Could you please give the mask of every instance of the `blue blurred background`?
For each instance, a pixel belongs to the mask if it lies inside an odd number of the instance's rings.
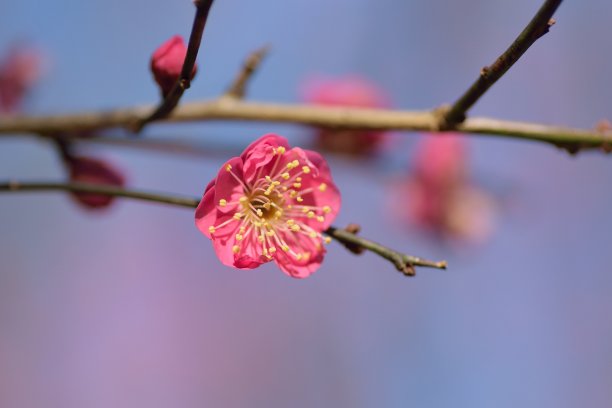
[[[123,200],[102,215],[85,212],[62,194],[1,195],[0,205],[0,407],[303,407],[324,406],[609,407],[612,400],[612,187],[612,158],[594,152],[572,157],[550,146],[497,138],[470,137],[472,175],[504,201],[492,239],[476,248],[441,245],[417,231],[401,228],[386,212],[390,181],[404,173],[415,135],[399,134],[390,159],[357,162],[337,157],[328,158],[345,202],[337,223],[360,222],[366,236],[416,254],[450,261],[449,272],[419,270],[417,278],[407,280],[374,255],[353,256],[334,243],[322,268],[308,280],[292,280],[270,265],[249,272],[225,268],[217,261],[209,241],[196,230],[190,210]],[[248,53],[266,43],[273,49],[250,88],[251,99],[297,102],[300,83],[311,74],[361,74],[380,84],[398,107],[425,109],[454,100],[521,30],[540,5],[540,1],[464,0],[334,0],[255,1],[218,0],[213,9],[199,57],[200,72],[185,100],[211,98],[223,91]],[[156,102],[158,94],[147,68],[151,51],[175,33],[188,36],[194,10],[190,1],[130,0],[29,2],[4,0],[0,2],[0,50],[22,39],[37,45],[48,57],[48,71],[28,101],[27,112],[54,113]],[[474,107],[473,114],[587,127],[610,115],[612,58],[609,23],[612,3],[603,0],[563,3],[556,16],[558,24]],[[208,123],[176,126],[159,125],[148,128],[147,137],[180,138],[228,152],[199,157],[90,145],[88,150],[121,166],[133,187],[198,196],[223,161],[265,132],[279,132],[296,144],[308,139],[309,129],[277,124]],[[62,166],[50,144],[29,137],[0,139],[0,179],[62,179]]]

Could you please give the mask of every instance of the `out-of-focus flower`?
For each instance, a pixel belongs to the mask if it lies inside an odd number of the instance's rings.
[[[306,83],[303,90],[303,99],[309,103],[319,105],[339,106],[369,108],[387,108],[390,104],[388,98],[380,88],[366,79],[356,76],[349,76],[341,79],[314,79]],[[322,149],[334,152],[355,155],[365,155],[374,153],[385,139],[386,133],[378,131],[363,131],[323,129],[318,129],[316,135],[318,146]]]
[[[468,153],[465,139],[454,135],[435,134],[422,138],[414,151],[410,175],[401,187],[401,197],[395,200],[396,206],[395,213],[399,212],[411,223],[442,238],[454,238],[472,241],[482,241],[489,236],[492,228],[493,200],[485,193],[472,184],[468,171]]]
[[[42,55],[36,50],[31,48],[21,47],[13,47],[0,61],[0,113],[4,112],[8,113],[18,111],[26,94],[40,77],[42,72]]]
[[[181,35],[175,35],[163,44],[152,54],[150,66],[155,80],[159,86],[164,97],[169,93],[180,76],[183,65],[187,52],[187,48]],[[197,69],[197,63],[193,68],[191,75],[191,80],[196,75]]]
[[[223,264],[242,269],[253,269],[264,263],[274,260],[283,272],[295,278],[306,278],[319,267],[326,251],[324,246],[330,239],[322,234],[330,225],[340,209],[340,194],[332,179],[329,167],[323,157],[316,152],[290,147],[285,138],[269,133],[254,142],[238,157],[232,158],[223,165],[216,178],[209,183],[195,214],[196,225],[201,232],[212,240],[215,251]]]
[[[120,172],[108,163],[102,160],[88,157],[74,156],[65,159],[65,162],[68,167],[71,182],[96,184],[121,187],[125,186],[125,179],[121,172]],[[107,208],[111,205],[115,197],[106,195],[83,193],[71,193],[71,195],[79,205],[87,209],[96,210]]]

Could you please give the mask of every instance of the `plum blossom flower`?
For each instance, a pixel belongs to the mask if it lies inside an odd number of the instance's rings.
[[[155,80],[159,86],[164,97],[171,91],[175,83],[179,79],[187,52],[187,48],[181,35],[175,35],[163,44],[152,54],[150,66]],[[191,75],[191,80],[196,74],[198,65],[194,65]]]
[[[319,105],[372,108],[385,108],[390,105],[387,95],[375,84],[358,76],[348,76],[340,79],[314,79],[306,83],[303,90],[303,99],[309,103]],[[318,129],[316,135],[317,145],[322,149],[334,152],[355,155],[365,155],[375,152],[385,140],[387,133],[378,131],[367,131]]]
[[[68,169],[71,182],[107,185],[121,187],[125,186],[125,178],[119,171],[103,160],[81,156],[71,156],[65,159]],[[71,195],[79,205],[86,209],[95,210],[103,209],[109,207],[113,202],[115,197],[106,195],[86,193],[72,193]]]
[[[21,106],[23,99],[34,84],[40,78],[42,71],[42,56],[38,51],[31,48],[19,47],[15,47],[8,52],[5,57],[0,60],[0,112],[16,112]]]
[[[255,141],[238,157],[232,158],[223,165],[216,178],[209,183],[195,214],[195,223],[199,230],[212,240],[215,251],[223,264],[242,269],[253,269],[264,263],[274,260],[283,272],[294,278],[305,278],[318,269],[326,251],[323,244],[331,240],[322,234],[331,224],[340,209],[340,194],[331,177],[330,169],[323,157],[316,152],[289,146],[285,138],[271,133]]]
[[[402,206],[394,211],[400,211],[406,220],[423,230],[431,232],[439,238],[448,238],[476,242],[482,241],[490,235],[493,223],[494,204],[492,199],[483,191],[473,184],[468,173],[468,154],[466,140],[456,135],[430,135],[420,140],[414,152],[410,175],[403,183],[401,190],[402,197],[395,202]]]

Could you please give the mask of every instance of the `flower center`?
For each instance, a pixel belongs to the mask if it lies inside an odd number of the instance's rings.
[[[261,194],[253,194],[247,195],[247,200],[243,204],[243,210],[248,213],[250,212],[254,217],[258,218],[262,221],[270,221],[275,219],[279,219],[282,214],[285,203],[285,198],[275,190],[268,196]]]

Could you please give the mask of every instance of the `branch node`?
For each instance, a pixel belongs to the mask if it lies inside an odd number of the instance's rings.
[[[432,113],[435,120],[432,127],[435,131],[440,132],[452,130],[456,127],[456,124],[461,123],[465,120],[465,114],[456,121],[449,121],[450,118],[449,113],[451,109],[451,105],[447,104],[444,104],[433,110]]]
[[[406,276],[411,277],[416,275],[416,271],[415,267],[411,264],[406,264],[402,271],[401,272]]]

